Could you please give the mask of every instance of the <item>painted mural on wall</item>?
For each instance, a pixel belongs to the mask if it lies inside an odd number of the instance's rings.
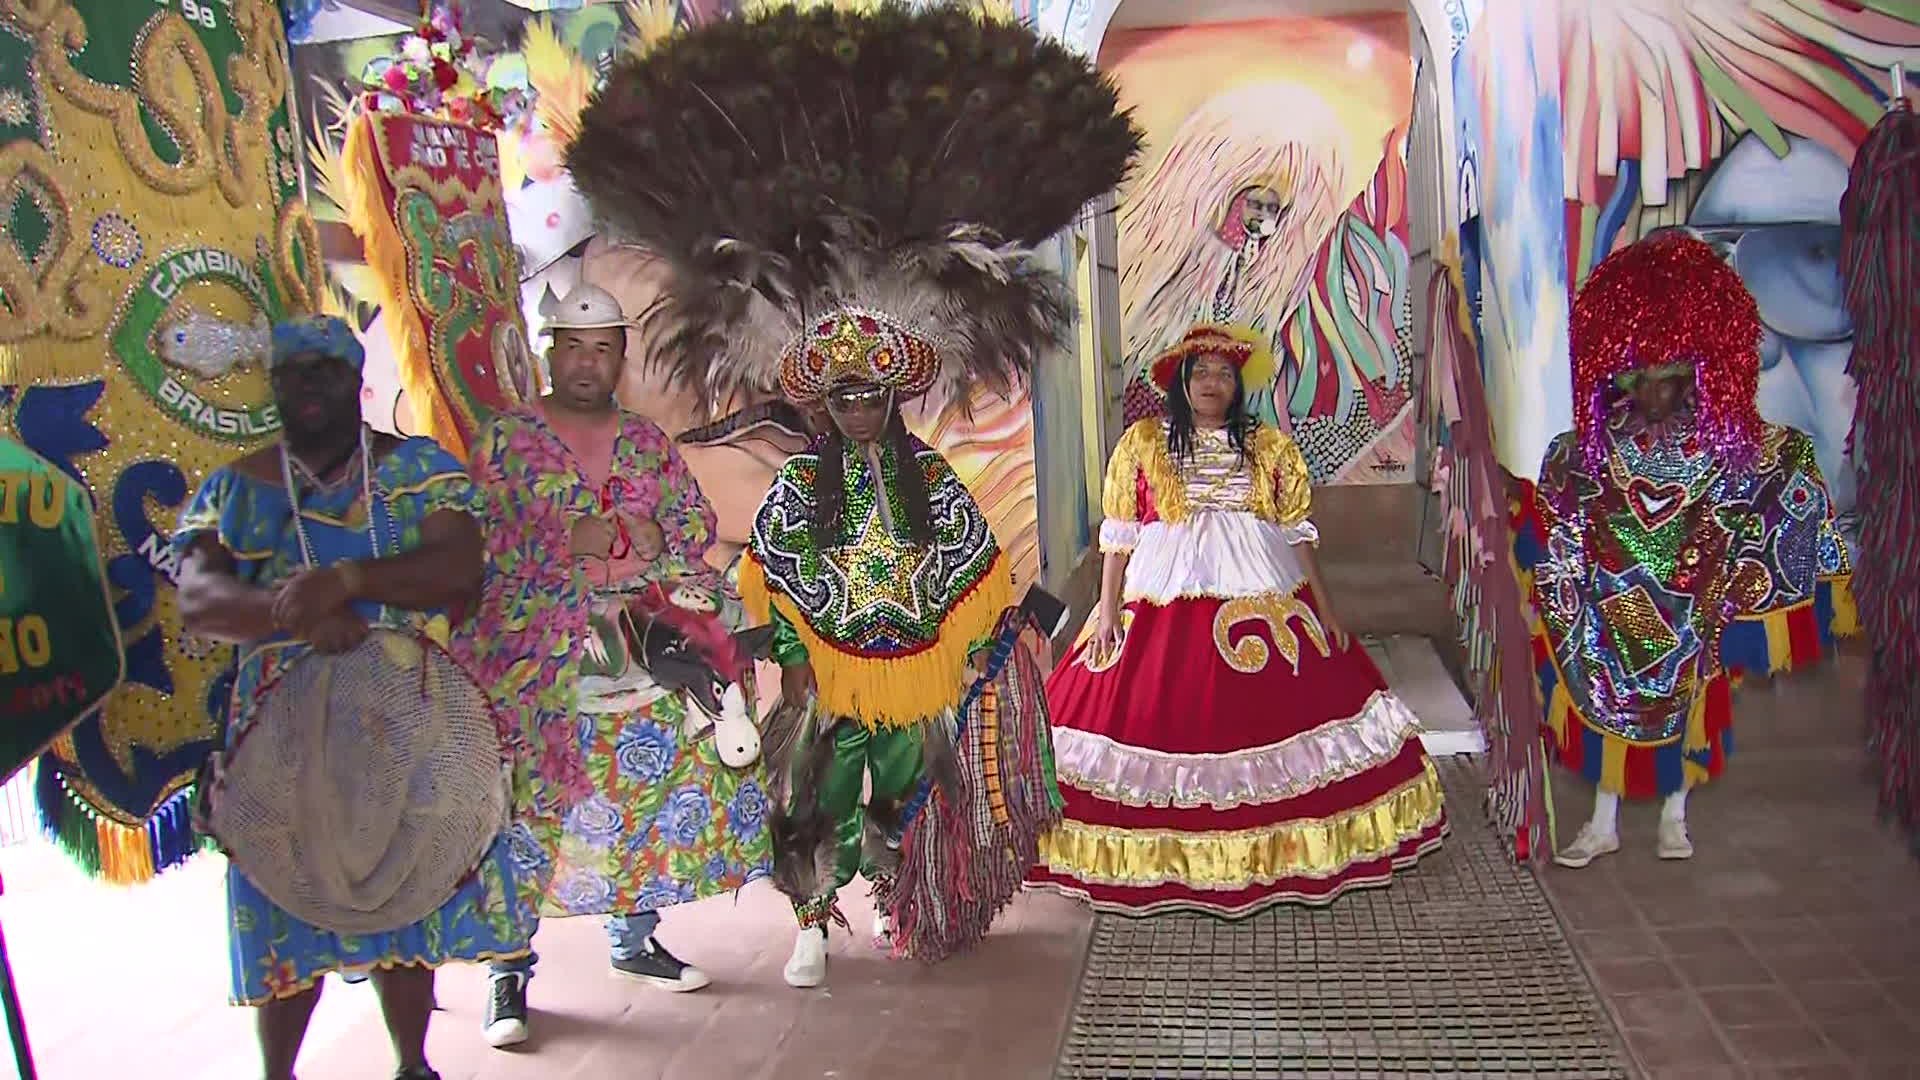
[[[1560,45],[1567,163],[1566,214],[1573,285],[1610,252],[1664,227],[1694,228],[1727,257],[1758,301],[1765,329],[1759,405],[1766,419],[1808,432],[1840,514],[1852,513],[1857,480],[1846,450],[1856,393],[1847,371],[1854,331],[1841,297],[1839,202],[1854,152],[1884,108],[1894,60],[1920,60],[1920,23],[1891,3],[1795,5],[1785,12],[1765,0],[1732,3],[1563,0]],[[1648,100],[1637,87],[1650,83],[1672,88],[1658,100]]]
[[[582,279],[613,291],[630,313],[645,311],[658,291],[649,255],[599,238],[560,161],[572,127],[603,72],[625,51],[644,48],[679,22],[711,17],[726,5],[655,0],[625,0],[530,18],[516,39],[501,44],[490,78],[523,79],[538,96],[534,123],[499,133],[502,177],[511,230],[521,261],[523,310],[537,351],[540,347],[538,301],[548,287],[561,294]],[[645,361],[660,328],[630,336],[630,369],[621,390],[622,401],[680,437],[689,464],[720,517],[716,558],[731,558],[744,542],[753,512],[779,464],[805,443],[789,410],[772,400],[710,400],[669,383]],[[1008,400],[983,394],[969,402],[923,399],[907,417],[910,426],[945,454],[979,500],[1022,582],[1038,577],[1041,524],[1035,497],[1036,458],[1031,402],[1024,392]],[[342,88],[357,85],[369,64],[393,52],[395,38],[381,38],[304,47],[295,53],[295,68],[304,97],[316,217],[339,219],[341,151],[351,104]],[[364,266],[336,266],[337,306],[356,313],[369,349],[365,413],[375,425],[412,429],[412,405],[404,398]],[[1077,448],[1060,467],[1079,469]],[[1070,515],[1061,515],[1057,528],[1075,529]]]
[[[1254,327],[1271,341],[1278,363],[1271,377],[1250,389],[1265,420],[1293,430],[1319,483],[1375,483],[1411,480],[1415,433],[1405,159],[1413,80],[1407,18],[1398,13],[1330,19],[1304,18],[1109,32],[1101,47],[1101,66],[1110,70],[1149,136],[1143,167],[1120,196],[1119,249],[1124,349],[1135,380],[1128,390],[1130,414],[1154,407],[1152,392],[1137,372],[1195,322],[1222,322]]]
[[[1514,475],[1534,476],[1554,435],[1573,426],[1567,331],[1567,261],[1563,217],[1557,30],[1550,5],[1515,4],[1501,9],[1500,18],[1478,18],[1453,61],[1462,214],[1461,251],[1465,289],[1475,319],[1498,459]]]

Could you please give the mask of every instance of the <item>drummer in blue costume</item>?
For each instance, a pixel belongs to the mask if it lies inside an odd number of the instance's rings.
[[[285,323],[274,330],[269,377],[284,424],[283,441],[237,460],[210,475],[182,515],[174,543],[182,562],[178,596],[188,632],[240,644],[241,658],[226,741],[230,750],[245,729],[249,704],[302,654],[345,654],[362,644],[380,613],[395,614],[430,638],[444,638],[446,609],[462,607],[474,594],[482,575],[482,538],[474,516],[482,504],[461,463],[428,438],[399,439],[368,431],[359,417],[363,349],[345,324],[335,318]],[[497,839],[479,866],[436,911],[419,921],[387,933],[345,936],[302,921],[272,901],[238,869],[228,869],[228,921],[234,1003],[259,1007],[258,1032],[267,1080],[288,1080],[325,974],[371,972],[397,1056],[400,1080],[436,1080],[425,1056],[425,1037],[433,1006],[433,969],[447,962],[503,959],[526,954],[530,926],[503,842]]]

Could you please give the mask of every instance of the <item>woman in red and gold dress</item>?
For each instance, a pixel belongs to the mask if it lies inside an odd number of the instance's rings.
[[[1375,664],[1334,618],[1315,557],[1308,468],[1293,439],[1248,417],[1241,372],[1257,347],[1223,327],[1199,327],[1155,361],[1151,375],[1167,396],[1167,417],[1142,420],[1125,432],[1108,467],[1100,541],[1105,556],[1099,607],[1047,683],[1065,820],[1044,844],[1032,882],[1089,900],[1098,909],[1132,916],[1187,909],[1238,918],[1280,902],[1326,903],[1350,887],[1380,885],[1439,845],[1446,828],[1441,785],[1419,741],[1419,722],[1387,688]]]

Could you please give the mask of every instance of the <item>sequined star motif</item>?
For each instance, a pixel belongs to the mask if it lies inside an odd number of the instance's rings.
[[[872,336],[863,333],[853,318],[840,318],[833,333],[819,341],[817,347],[828,358],[830,370],[839,371],[857,370],[863,365],[873,345]]]
[[[860,627],[863,639],[876,631],[889,638],[896,637],[899,624],[919,625],[924,618],[923,603],[912,581],[924,553],[919,547],[901,542],[885,524],[878,506],[869,509],[857,538],[827,562],[843,575],[847,587],[841,591],[843,610],[836,615],[848,625]]]

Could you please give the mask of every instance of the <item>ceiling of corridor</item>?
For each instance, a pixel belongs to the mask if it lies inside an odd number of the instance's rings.
[[[1109,25],[1114,28],[1175,26],[1203,22],[1230,22],[1281,17],[1324,16],[1383,11],[1405,11],[1409,5],[1402,0],[1260,0],[1123,0]]]

